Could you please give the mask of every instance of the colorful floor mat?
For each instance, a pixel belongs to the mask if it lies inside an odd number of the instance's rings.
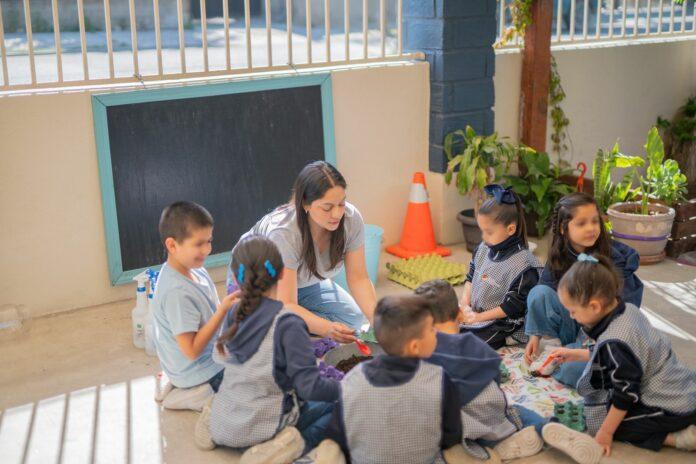
[[[527,408],[535,411],[546,418],[554,415],[554,405],[569,401],[576,404],[580,402],[581,398],[574,389],[565,386],[552,378],[536,377],[531,375],[524,360],[524,348],[518,347],[505,347],[498,350],[503,359],[503,364],[509,372],[509,380],[500,385],[505,393],[509,403],[521,404]]]

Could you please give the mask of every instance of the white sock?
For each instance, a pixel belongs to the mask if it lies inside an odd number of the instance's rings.
[[[691,425],[685,429],[673,433],[675,440],[677,449],[688,451],[692,451],[696,450],[696,425]]]

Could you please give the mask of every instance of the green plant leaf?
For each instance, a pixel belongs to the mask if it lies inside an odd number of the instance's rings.
[[[536,183],[529,186],[536,196],[537,199],[540,203],[548,191],[549,187],[554,180],[550,178],[542,179],[540,183]]]

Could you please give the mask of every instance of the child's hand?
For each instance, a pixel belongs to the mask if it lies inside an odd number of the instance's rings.
[[[587,361],[589,357],[589,353],[588,350],[584,349],[557,348],[550,353],[550,356],[555,358],[559,363],[563,363],[577,361]]]
[[[355,334],[355,330],[339,322],[330,322],[326,331],[322,336],[330,338],[340,343],[353,343],[356,339]]]
[[[531,335],[525,349],[524,358],[527,364],[531,364],[534,360],[539,354],[538,352],[539,346],[540,337],[536,335]]]
[[[599,445],[601,445],[604,451],[604,454],[608,457],[610,456],[612,443],[613,443],[613,435],[609,433],[604,431],[600,428],[595,437],[595,439]]]
[[[241,290],[236,290],[223,298],[218,307],[218,310],[222,311],[226,314],[232,307],[235,304],[240,300],[241,296]]]
[[[463,323],[468,325],[469,324],[473,324],[477,322],[478,322],[478,313],[477,313],[472,310],[468,310],[470,311],[464,311],[463,314]]]

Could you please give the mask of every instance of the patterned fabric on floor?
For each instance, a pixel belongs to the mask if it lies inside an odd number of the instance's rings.
[[[531,375],[524,360],[524,347],[505,347],[497,350],[503,359],[503,363],[509,372],[509,380],[501,385],[509,404],[519,404],[540,414],[545,417],[551,417],[554,413],[554,404],[569,401],[576,404],[580,403],[582,398],[575,390],[560,383],[551,377],[535,377]]]

